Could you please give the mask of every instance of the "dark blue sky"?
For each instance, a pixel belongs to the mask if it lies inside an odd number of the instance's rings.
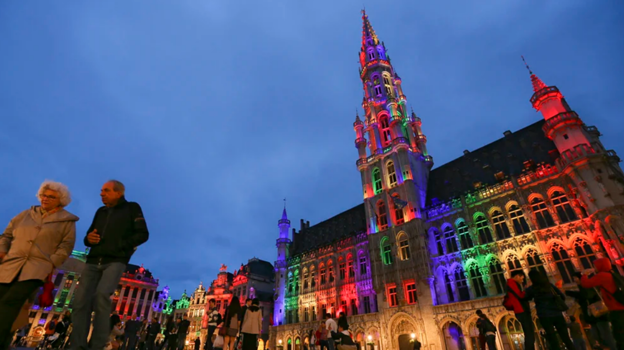
[[[362,4],[366,9],[377,34],[385,43],[411,106],[422,119],[430,153],[439,165],[502,136],[504,130],[516,130],[541,118],[530,106],[531,83],[519,55],[523,54],[533,69],[547,84],[557,85],[586,123],[600,127],[606,146],[624,154],[622,112],[624,108],[624,4],[620,1],[412,1],[331,1],[181,1],[21,1],[0,1],[0,189],[4,199],[0,203],[0,223],[5,226],[12,216],[36,202],[35,191],[46,177],[68,184],[75,200],[67,209],[80,216],[77,249],[83,249],[82,239],[99,202],[99,190],[105,179],[116,178],[126,183],[128,199],[142,204],[152,237],[131,260],[136,264],[144,263],[176,297],[185,289],[192,291],[201,279],[205,284],[214,278],[221,262],[233,269],[254,256],[274,262],[277,225],[285,196],[290,218],[297,227],[301,217],[314,224],[362,202],[352,123],[363,94],[358,75]]]

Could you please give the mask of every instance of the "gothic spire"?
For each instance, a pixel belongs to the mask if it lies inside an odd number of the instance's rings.
[[[363,29],[362,30],[362,51],[368,46],[373,45],[378,45],[379,41],[377,36],[366,14],[365,10],[362,10]]]
[[[522,59],[530,75],[534,91],[535,92],[537,92],[548,86],[538,77],[533,73],[523,56],[521,56]]]

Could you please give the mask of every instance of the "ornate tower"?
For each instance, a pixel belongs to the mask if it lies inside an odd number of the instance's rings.
[[[364,10],[363,13],[362,47],[359,56],[361,66],[360,77],[363,83],[364,95],[362,106],[365,112],[365,122],[357,114],[354,126],[356,137],[355,143],[360,157],[356,163],[361,175],[368,222],[368,230],[369,234],[385,230],[389,227],[405,223],[415,218],[420,218],[420,208],[424,207],[429,171],[433,164],[433,159],[426,151],[426,137],[422,133],[420,119],[413,113],[407,113],[406,98],[402,90],[400,78],[393,68],[384,43],[380,42]]]
[[[602,209],[624,203],[624,175],[619,165],[620,159],[613,150],[606,150],[600,139],[601,134],[595,126],[588,126],[584,123],[576,112],[572,110],[559,90],[556,86],[548,86],[530,70],[527,64],[533,87],[534,93],[530,100],[534,108],[541,112],[546,122],[543,127],[544,134],[555,143],[560,155],[556,162],[558,169],[569,176],[576,186],[570,189],[569,196],[579,201],[583,208],[590,214]]]
[[[284,324],[285,314],[285,298],[287,274],[287,260],[289,256],[289,250],[292,242],[289,238],[289,234],[290,222],[287,216],[286,208],[284,207],[283,213],[281,218],[278,222],[280,233],[279,237],[276,242],[278,253],[278,257],[275,266],[275,290],[274,315],[274,325]]]

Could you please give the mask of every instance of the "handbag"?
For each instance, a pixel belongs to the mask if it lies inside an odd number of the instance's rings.
[[[609,311],[602,297],[600,292],[594,289],[597,293],[600,299],[599,301],[593,303],[588,305],[588,309],[589,313],[591,313],[592,316],[597,318],[602,316],[608,313]]]
[[[551,291],[554,296],[555,301],[555,305],[559,311],[563,312],[569,309],[568,305],[565,302],[559,295],[555,290],[553,286],[551,284]]]

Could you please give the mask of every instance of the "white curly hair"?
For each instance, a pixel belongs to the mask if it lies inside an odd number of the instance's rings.
[[[50,190],[55,191],[59,194],[59,198],[61,207],[67,206],[71,201],[71,195],[69,190],[67,186],[61,183],[50,180],[45,180],[41,185],[37,193],[37,197],[41,202],[41,196],[45,190]]]

